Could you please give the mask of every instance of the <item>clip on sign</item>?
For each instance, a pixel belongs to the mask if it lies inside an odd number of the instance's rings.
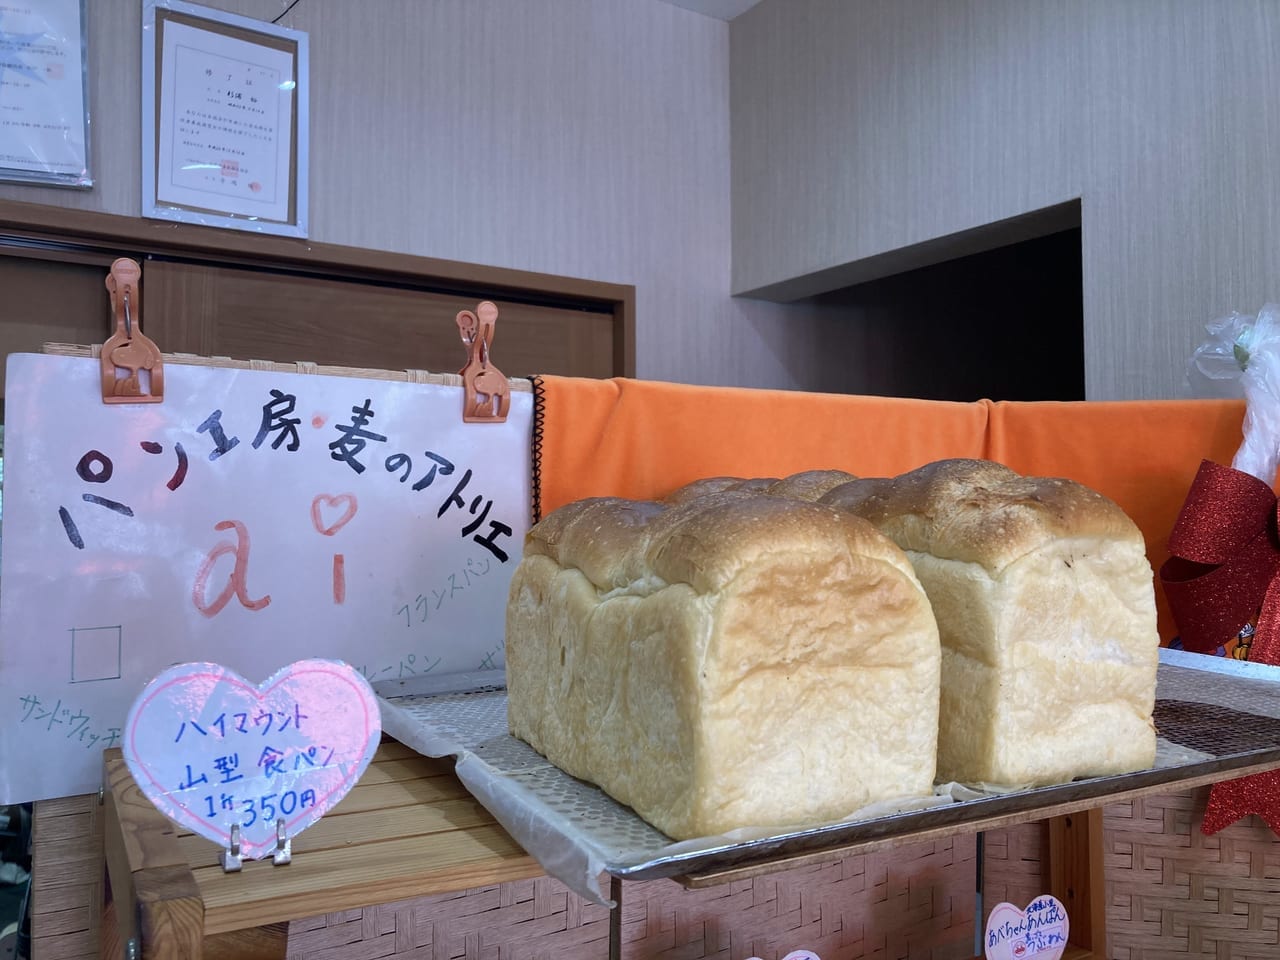
[[[105,285],[110,295],[114,332],[101,348],[100,360],[102,372],[102,400],[106,404],[162,402],[164,393],[163,358],[158,346],[141,331],[140,266],[129,258],[119,258],[112,263]]]
[[[498,312],[497,306],[488,300],[478,304],[476,311],[464,310],[457,314],[456,321],[462,341],[468,352],[468,361],[459,372],[463,380],[464,394],[463,422],[471,423],[506,421],[510,404],[510,384],[507,378],[491,361],[490,353]]]

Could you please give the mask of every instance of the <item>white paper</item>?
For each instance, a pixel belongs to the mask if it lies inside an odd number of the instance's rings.
[[[0,177],[63,181],[77,185],[89,186],[82,50],[81,0],[0,0]]]
[[[295,94],[293,56],[289,53],[169,20],[164,27],[158,153],[157,202],[283,222],[289,219],[292,106]]]
[[[213,661],[257,681],[291,661],[317,657],[347,661],[371,681],[501,667],[507,590],[529,523],[531,393],[513,392],[506,424],[463,424],[461,387],[168,364],[163,404],[104,405],[97,360],[15,353],[8,358],[0,637],[0,804],[97,791],[102,748],[118,743],[128,706],[152,677],[176,662]]]
[[[1033,899],[1025,910],[1007,902],[999,903],[992,911],[987,922],[984,935],[984,957],[988,960],[1059,960],[1068,945],[1070,922],[1065,906],[1052,895],[1042,894]]]
[[[329,660],[304,660],[288,665],[258,685],[215,663],[187,663],[168,668],[151,681],[130,708],[122,737],[123,756],[140,790],[172,821],[226,849],[238,844],[237,853],[252,860],[273,854],[282,838],[291,840],[333,808],[360,779],[379,745],[381,728],[378,703],[368,683],[346,663]]]

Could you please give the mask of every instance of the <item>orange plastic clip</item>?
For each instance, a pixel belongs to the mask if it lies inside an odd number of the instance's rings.
[[[493,338],[498,311],[495,303],[484,301],[479,303],[475,311],[464,310],[457,313],[456,320],[463,343],[468,349],[468,362],[460,371],[464,387],[463,422],[505,422],[510,404],[510,385],[507,378],[490,361],[490,346]]]
[[[161,353],[156,344],[142,333],[140,324],[141,300],[139,283],[141,271],[137,262],[127,258],[119,258],[112,263],[105,285],[110,295],[115,331],[103,345],[101,353],[102,398],[104,403],[140,403],[161,402],[163,398],[163,362]],[[148,375],[148,389],[144,393],[141,374],[145,370]]]

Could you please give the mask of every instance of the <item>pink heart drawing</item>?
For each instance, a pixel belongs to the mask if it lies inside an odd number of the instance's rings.
[[[989,960],[1060,960],[1067,946],[1069,930],[1069,917],[1063,904],[1052,895],[1042,894],[1031,901],[1025,911],[1007,902],[999,903],[992,911],[987,922],[984,941],[984,956]]]
[[[320,494],[313,499],[311,510],[311,516],[314,527],[321,535],[332,536],[355,516],[358,506],[355,494],[346,493],[335,496]],[[332,523],[328,523],[322,512],[324,506],[341,509],[340,515]]]
[[[290,839],[331,810],[361,777],[378,746],[381,730],[379,706],[366,680],[346,663],[326,660],[301,660],[284,668],[258,686],[225,667],[209,663],[178,664],[152,679],[131,707],[122,740],[124,758],[139,787],[162,813],[179,825],[228,849],[233,825],[239,824],[241,855],[254,860],[271,854],[277,844],[278,823]]]

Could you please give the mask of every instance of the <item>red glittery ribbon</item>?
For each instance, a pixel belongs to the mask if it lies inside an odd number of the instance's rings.
[[[1168,547],[1173,555],[1160,569],[1161,580],[1185,649],[1211,654],[1231,640],[1257,614],[1257,627],[1249,652],[1249,660],[1280,666],[1280,539],[1277,535],[1277,497],[1267,484],[1251,475],[1206,460],[1202,463],[1171,534]],[[1213,834],[1252,812],[1261,816],[1276,834],[1280,834],[1280,771],[1270,771],[1213,785],[1201,825],[1202,833]]]
[[[1277,497],[1267,484],[1253,476],[1206,460],[1202,463],[1169,538],[1170,559],[1161,567],[1160,578],[1185,650],[1211,654],[1231,640],[1261,611],[1249,659],[1280,664],[1280,623],[1275,615],[1280,604],[1280,540],[1277,536]]]

